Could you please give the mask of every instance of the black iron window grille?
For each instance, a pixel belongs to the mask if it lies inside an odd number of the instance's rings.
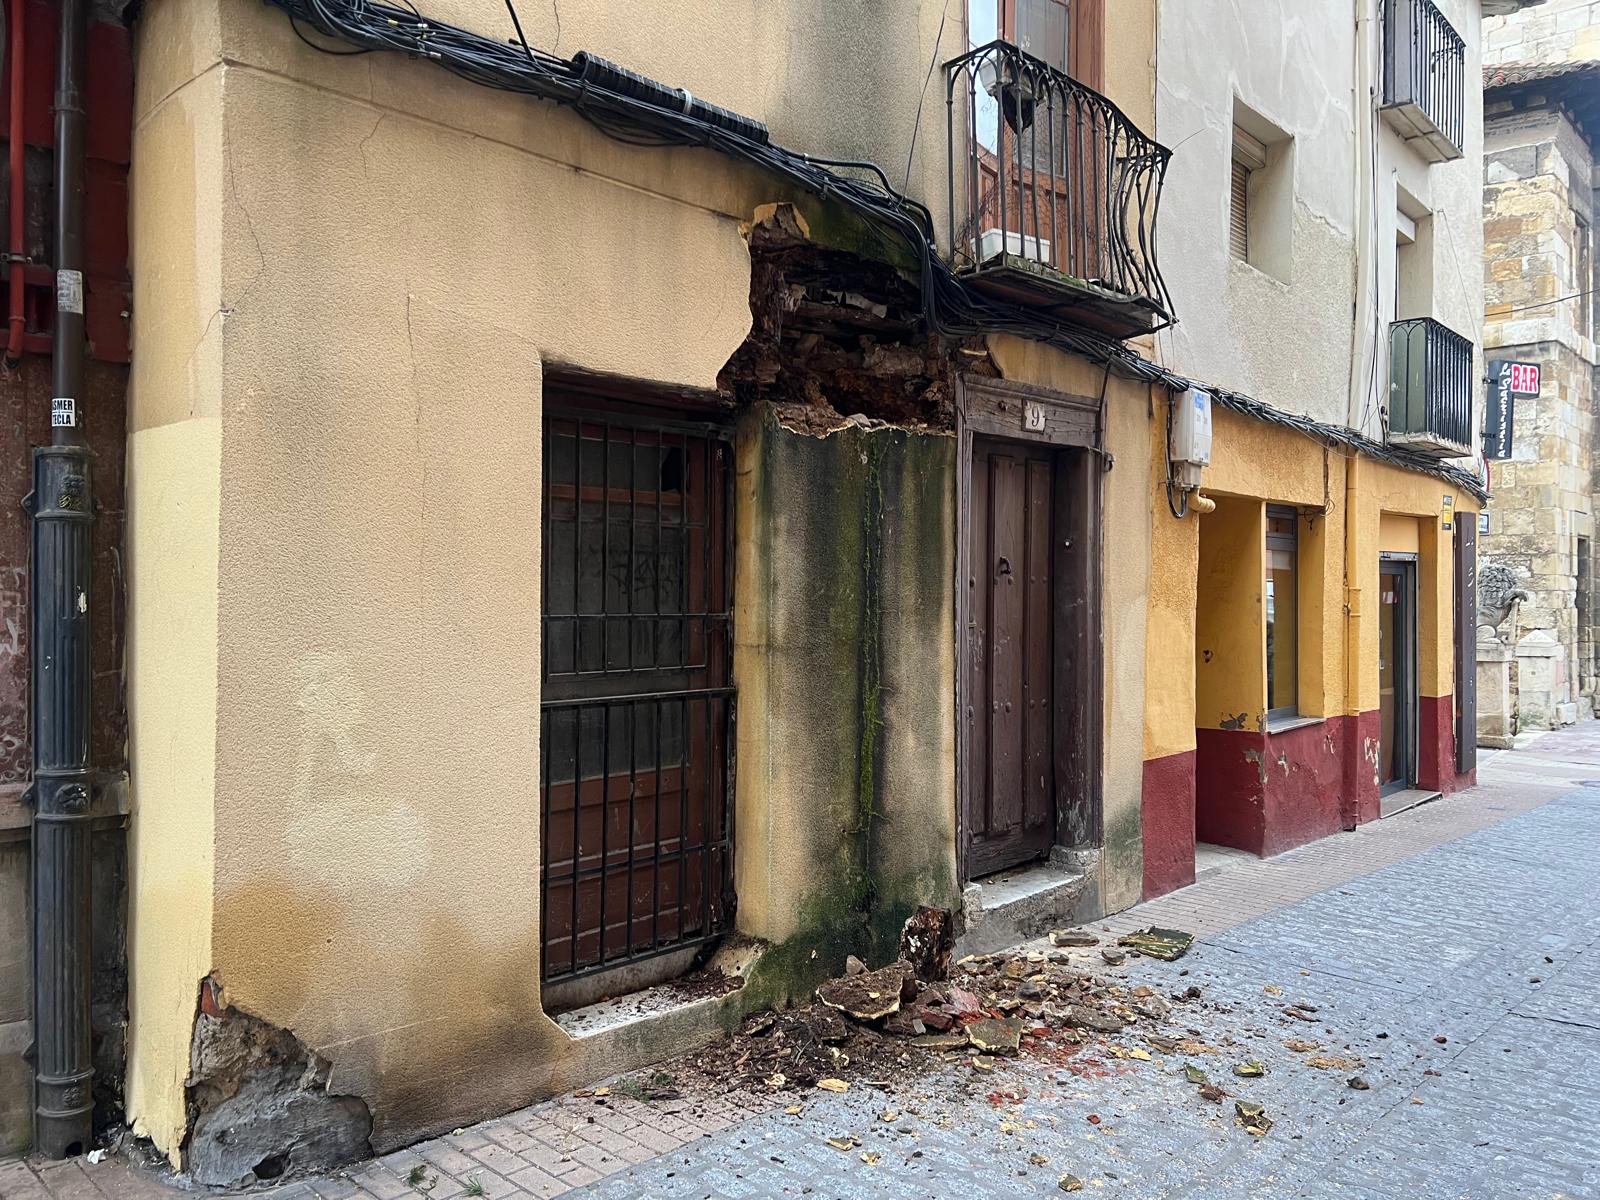
[[[554,982],[708,941],[726,930],[731,915],[732,817],[731,567],[728,538],[730,448],[722,428],[598,410],[590,403],[584,410],[547,413],[544,448],[541,758],[543,978]]]
[[[1133,328],[1146,329],[1170,323],[1171,299],[1157,263],[1156,235],[1159,198],[1171,152],[1142,133],[1108,98],[1005,41],[993,41],[946,63],[950,254],[957,270],[979,271],[1008,263],[1045,268],[1108,299],[1141,310]]]
[[[1431,0],[1386,0],[1383,25],[1384,109],[1401,133],[1432,162],[1461,158],[1465,141],[1466,63],[1465,42]]]
[[[1429,317],[1394,322],[1391,327],[1390,365],[1389,440],[1436,456],[1457,457],[1472,453],[1473,346],[1471,341]]]

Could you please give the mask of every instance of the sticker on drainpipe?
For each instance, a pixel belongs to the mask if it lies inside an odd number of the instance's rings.
[[[72,269],[60,269],[56,276],[56,297],[58,311],[82,315],[83,311],[83,276],[80,271]]]
[[[52,427],[75,427],[77,423],[76,418],[76,403],[74,398],[68,397],[55,397],[52,402]]]

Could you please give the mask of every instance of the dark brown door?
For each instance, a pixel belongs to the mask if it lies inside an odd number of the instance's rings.
[[[968,656],[970,685],[966,703],[967,743],[965,813],[969,875],[978,876],[1046,855],[1054,842],[1055,822],[1052,567],[1055,455],[1049,448],[979,438],[974,441],[971,490]]]
[[[541,740],[543,978],[550,983],[709,940],[724,931],[731,913],[730,728],[732,706],[730,597],[726,542],[729,449],[723,429],[644,414],[586,399],[582,408],[550,406],[544,428],[543,625]]]

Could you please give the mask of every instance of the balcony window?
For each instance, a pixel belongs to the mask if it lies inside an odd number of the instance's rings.
[[[1022,50],[1062,72],[1069,72],[1069,10],[1067,0],[1005,0],[1001,36],[1013,42]]]
[[[1472,404],[1473,343],[1429,317],[1395,322],[1391,327],[1390,365],[1389,442],[1435,457],[1449,458],[1469,455],[1473,449]]]
[[[1431,0],[1385,0],[1383,35],[1383,114],[1391,126],[1430,163],[1462,158],[1465,136],[1466,57],[1464,41]]]
[[[948,249],[954,265],[977,287],[1009,303],[1031,307],[1052,318],[1114,337],[1134,336],[1171,324],[1171,300],[1156,263],[1156,212],[1170,152],[1140,132],[1112,102],[1053,63],[998,39],[946,63],[950,223]],[[1073,10],[1053,0],[1004,0],[1001,29],[1029,35],[1054,58],[1070,61],[1087,53]],[[1051,21],[1061,19],[1059,45]]]

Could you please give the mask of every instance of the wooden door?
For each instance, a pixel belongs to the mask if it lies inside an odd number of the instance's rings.
[[[999,11],[999,36],[1041,59],[1098,92],[1103,90],[1104,30],[1104,0],[1001,0]]]
[[[970,683],[965,708],[967,754],[964,822],[969,876],[978,876],[1047,855],[1055,839],[1055,732],[1053,596],[1053,542],[1055,454],[1049,447],[978,438],[973,443],[968,565],[969,617],[966,642]]]

